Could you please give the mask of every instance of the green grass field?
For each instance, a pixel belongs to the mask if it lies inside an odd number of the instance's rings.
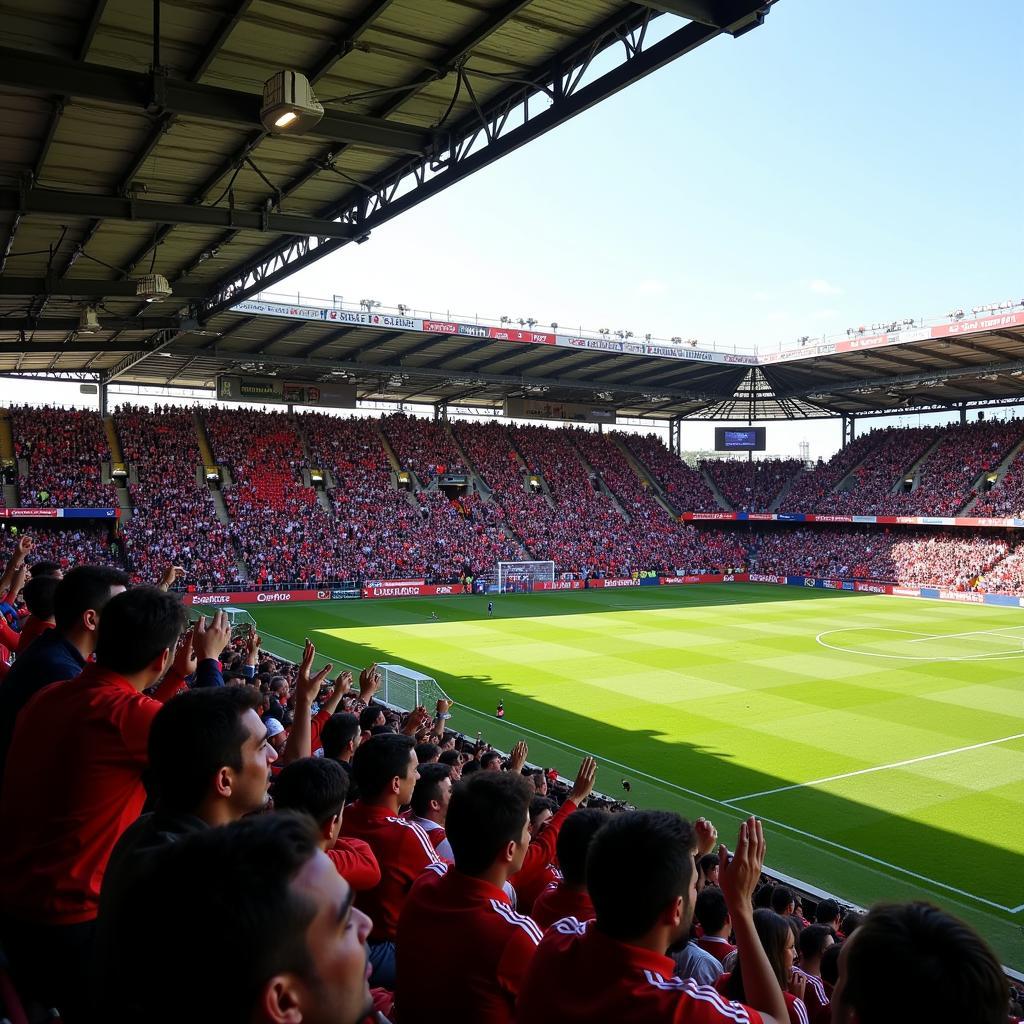
[[[530,742],[530,759],[571,775],[583,751],[599,755],[599,789],[622,797],[621,779],[631,780],[633,803],[711,817],[728,841],[740,817],[754,812],[767,823],[769,866],[859,903],[926,896],[975,923],[1014,968],[1024,964],[1024,610],[748,585],[594,591],[497,597],[493,619],[487,619],[485,598],[374,600],[250,608],[271,651],[292,657],[305,636],[335,665],[393,661],[429,673],[457,703],[451,725],[506,749],[520,736]],[[505,722],[493,717],[498,699],[506,704]]]

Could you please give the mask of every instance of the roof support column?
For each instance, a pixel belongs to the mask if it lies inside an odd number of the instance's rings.
[[[681,458],[682,449],[681,428],[682,418],[677,416],[672,418],[669,422],[669,450]]]
[[[961,425],[966,424],[967,420],[967,407],[966,403],[961,403],[959,410],[959,421]]]
[[[841,447],[845,447],[852,443],[855,437],[855,422],[856,418],[854,414],[842,413],[842,443]]]

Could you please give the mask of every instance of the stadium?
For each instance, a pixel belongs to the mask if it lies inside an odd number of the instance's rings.
[[[934,999],[930,1020],[1014,1020],[1024,1012],[1024,418],[1024,298],[856,324],[840,332],[749,344],[562,323],[544,317],[469,313],[477,298],[454,290],[430,308],[318,293],[294,275],[357,250],[451,188],[558,136],[577,116],[633,95],[672,63],[714,59],[719,46],[757,49],[791,0],[477,0],[47,2],[0,1],[0,460],[3,469],[0,706],[0,1013],[10,1020],[219,1020],[440,1021],[426,990],[447,947],[445,1020],[605,1020],[636,1019],[869,1021],[891,970]],[[201,1010],[152,977],[199,936],[229,955],[196,967],[195,988],[220,992]],[[331,907],[348,945],[330,982],[296,906]],[[794,455],[784,444],[791,428],[841,431],[838,448]],[[515,247],[494,243],[464,257],[501,269]],[[574,968],[588,971],[587,993],[550,995]],[[714,437],[714,450],[692,451],[695,429]]]

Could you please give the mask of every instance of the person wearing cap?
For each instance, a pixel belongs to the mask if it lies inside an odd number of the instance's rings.
[[[287,740],[287,731],[278,718],[269,717],[263,720],[269,745],[273,749],[278,760],[271,767],[272,777],[276,778],[283,766],[279,762]]]

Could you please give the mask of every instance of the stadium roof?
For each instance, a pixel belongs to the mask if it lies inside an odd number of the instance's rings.
[[[53,375],[171,387],[210,387],[219,372],[275,373],[300,382],[347,378],[362,399],[496,406],[517,394],[615,407],[621,415],[761,420],[1020,401],[1023,332],[1012,316],[960,326],[950,338],[903,331],[876,345],[864,338],[771,357],[590,337],[521,344],[532,339],[472,324],[454,331],[419,314],[341,322],[325,318],[269,316],[246,305],[296,271],[344,245],[364,241],[374,228],[660,67],[723,34],[739,35],[761,24],[775,0],[371,0],[231,0],[140,2],[136,0],[0,0],[5,33],[0,51],[0,375]],[[268,134],[258,116],[263,82],[283,67],[306,73],[328,113],[307,135]],[[168,278],[174,295],[149,304],[137,296],[137,280],[152,272]],[[85,307],[95,306],[99,329],[81,330]]]

